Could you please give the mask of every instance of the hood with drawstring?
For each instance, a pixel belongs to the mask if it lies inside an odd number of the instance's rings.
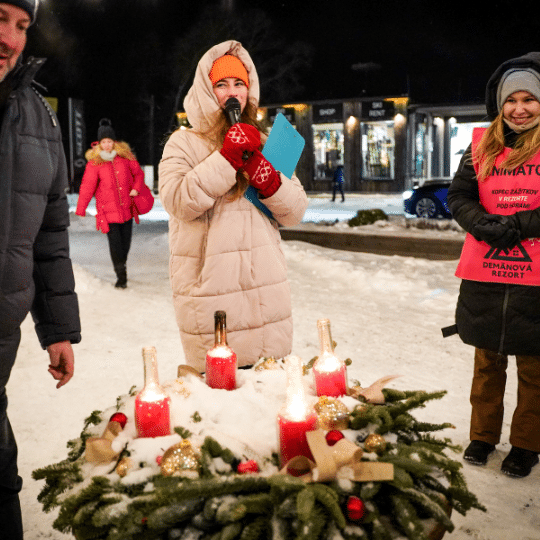
[[[226,54],[232,54],[241,60],[248,71],[249,81],[248,100],[258,107],[260,90],[258,76],[252,60],[249,54],[238,41],[230,40],[213,47],[203,55],[198,64],[195,74],[194,81],[183,102],[185,111],[189,122],[194,129],[200,132],[205,132],[214,125],[220,112],[220,106],[214,93],[209,74],[213,64],[217,59]]]

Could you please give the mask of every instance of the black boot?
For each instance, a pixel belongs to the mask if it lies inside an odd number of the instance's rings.
[[[528,450],[516,447],[512,447],[510,452],[502,462],[501,471],[506,474],[513,477],[521,478],[529,475],[533,466],[539,462],[538,453]]]
[[[116,288],[123,288],[123,289],[127,288],[127,273],[126,266],[127,265],[123,264],[122,265],[118,265],[114,267],[116,275],[117,275],[117,281],[115,285]]]
[[[483,441],[473,440],[469,445],[465,451],[463,456],[465,460],[472,464],[477,465],[484,465],[487,463],[487,459],[489,455],[495,448],[495,446],[489,443]]]

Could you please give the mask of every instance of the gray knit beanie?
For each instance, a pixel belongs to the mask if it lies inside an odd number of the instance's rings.
[[[11,4],[20,8],[26,11],[29,15],[31,20],[31,25],[35,20],[39,4],[39,0],[5,0],[4,3]]]
[[[513,93],[519,91],[526,91],[533,95],[540,103],[540,74],[532,69],[511,69],[504,73],[499,83],[497,90],[497,102],[499,111],[501,110],[507,98]]]

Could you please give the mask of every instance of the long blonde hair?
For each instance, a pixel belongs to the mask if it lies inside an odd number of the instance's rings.
[[[504,150],[505,146],[503,112],[501,111],[492,123],[487,129],[482,138],[473,157],[473,162],[478,165],[478,180],[485,181],[490,175],[496,159]],[[511,171],[524,164],[540,151],[540,125],[526,131],[519,135],[513,148],[509,154],[501,164],[501,167]]]
[[[113,151],[115,150],[118,156],[131,160],[136,160],[136,158],[128,143],[124,141],[114,141]],[[92,161],[95,165],[99,165],[105,162],[102,158],[100,154],[102,149],[99,142],[92,143],[90,150],[86,150],[85,157],[87,161]]]
[[[221,110],[214,125],[208,130],[204,132],[195,132],[210,143],[213,149],[221,149],[227,132],[231,125],[224,111]],[[252,125],[258,129],[264,135],[264,131],[257,119],[257,107],[249,100],[241,115],[241,122],[247,124]],[[231,200],[235,200],[242,197],[249,185],[249,179],[239,170],[236,175],[237,182],[228,195]]]

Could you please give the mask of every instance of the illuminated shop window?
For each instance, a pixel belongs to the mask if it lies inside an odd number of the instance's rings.
[[[459,122],[454,118],[449,118],[450,128],[450,176],[453,177],[457,170],[463,154],[471,143],[473,129],[477,127],[488,127],[490,122]]]
[[[313,124],[314,148],[315,174],[315,179],[325,179],[332,178],[334,170],[336,166],[343,163],[344,141],[344,127],[343,123],[334,123],[330,124]]]
[[[425,122],[422,123],[418,124],[415,139],[415,145],[414,164],[413,177],[418,178],[427,178],[426,141],[426,135],[427,127]]]
[[[384,179],[390,179],[394,178],[394,168],[395,164],[394,155],[395,142],[393,121],[387,121],[383,122],[363,122],[361,126],[363,178]]]

